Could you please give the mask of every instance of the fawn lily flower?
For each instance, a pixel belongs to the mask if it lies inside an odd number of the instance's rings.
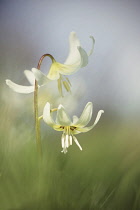
[[[42,71],[37,71],[35,68],[33,71],[34,75],[37,81],[41,84],[41,80],[45,82],[45,78],[47,78],[51,80],[57,80],[58,82],[58,89],[61,95],[63,96],[62,85],[66,90],[68,92],[70,92],[70,88],[71,84],[69,80],[66,76],[66,75],[70,75],[75,73],[76,72],[81,68],[86,66],[88,63],[88,56],[90,56],[92,54],[94,47],[95,40],[91,35],[90,37],[92,40],[92,46],[91,51],[87,54],[85,50],[81,47],[79,39],[77,37],[75,32],[71,32],[70,34],[69,41],[69,53],[67,58],[64,64],[57,62],[52,56],[52,63],[48,74],[46,75],[41,72]]]
[[[42,72],[35,68],[31,68],[33,69],[31,71],[27,70],[24,71],[25,75],[27,78],[31,85],[32,86],[25,86],[19,85],[15,83],[10,80],[6,80],[6,84],[12,89],[16,92],[21,93],[26,93],[24,94],[30,93],[34,91],[34,88],[35,78],[38,82],[39,86],[45,85],[47,83],[52,80],[57,80],[58,82],[58,89],[61,95],[63,96],[62,86],[67,90],[65,91],[70,92],[70,88],[71,84],[69,80],[66,76],[66,75],[70,75],[74,73],[80,69],[80,68],[85,67],[88,63],[88,57],[92,54],[94,47],[95,40],[91,35],[92,42],[92,46],[91,50],[88,55],[82,47],[81,47],[79,39],[77,37],[75,32],[71,32],[70,34],[69,41],[70,48],[69,50],[69,54],[64,64],[57,62],[56,61],[50,54],[45,54],[51,58],[52,62],[48,75],[43,74]]]
[[[73,140],[76,143],[80,150],[82,150],[82,148],[77,139],[75,136],[77,134],[87,132],[91,130],[98,122],[103,112],[105,111],[101,110],[99,111],[95,120],[94,124],[88,127],[86,127],[89,122],[90,121],[92,116],[92,112],[93,106],[91,102],[88,102],[85,107],[79,119],[77,116],[73,116],[73,121],[71,121],[70,117],[69,117],[64,108],[62,105],[59,105],[58,110],[57,109],[56,121],[54,121],[51,115],[51,110],[50,103],[47,103],[44,108],[43,115],[43,120],[56,131],[62,131],[63,133],[61,138],[62,150],[63,148],[62,152],[67,153],[67,148],[71,145],[72,145]]]
[[[10,80],[7,79],[6,82],[7,85],[14,91],[18,93],[22,93],[26,94],[34,92],[35,77],[33,72],[34,70],[38,71],[38,70],[34,68],[33,67],[31,71],[29,70],[25,70],[24,73],[27,79],[31,85],[32,86],[23,86],[15,83]],[[45,81],[42,81],[41,80],[42,84],[45,82],[45,83],[49,81],[49,79],[45,78],[44,77]]]

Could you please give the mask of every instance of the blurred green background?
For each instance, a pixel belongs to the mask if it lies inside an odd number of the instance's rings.
[[[140,134],[139,130],[140,118],[140,69],[140,61],[139,57],[140,51],[140,30],[139,26],[140,16],[139,12],[140,2],[126,0],[120,1],[110,0],[104,1],[86,0],[65,1],[31,0],[20,1],[14,0],[2,0],[0,4],[0,24],[1,28],[0,43],[0,54],[1,58],[0,67],[0,112],[1,116],[0,131],[0,210],[77,210],[140,210]],[[55,108],[61,103],[65,106],[70,115],[80,115],[87,101],[93,101],[94,110],[91,125],[94,121],[97,113],[101,108],[105,111],[96,127],[91,132],[76,135],[83,149],[82,153],[74,143],[65,156],[61,151],[61,132],[54,131],[41,121],[43,159],[41,164],[39,161],[35,141],[33,102],[33,94],[21,95],[14,92],[6,86],[5,79],[10,79],[15,82],[24,85],[28,84],[24,76],[23,71],[37,66],[39,58],[45,53],[51,53],[57,61],[63,62],[67,56],[68,50],[68,36],[73,29],[77,33],[83,48],[88,51],[91,45],[89,36],[93,35],[96,41],[94,53],[89,59],[89,65],[69,77],[72,84],[72,95],[65,94],[64,98],[59,98],[56,81],[39,90],[39,110],[41,115],[44,105],[48,100]],[[47,58],[42,65],[42,72],[47,73],[51,62]]]

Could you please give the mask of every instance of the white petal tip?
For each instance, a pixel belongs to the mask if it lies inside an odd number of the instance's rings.
[[[10,80],[8,79],[5,80],[7,85],[8,85]]]
[[[37,71],[39,70],[36,68],[32,68],[31,70],[32,72]]]
[[[25,86],[19,85],[15,83],[10,80],[7,79],[6,82],[7,85],[14,91],[18,93],[22,93],[26,94],[34,92],[34,86]]]
[[[64,106],[60,104],[58,107],[58,109],[60,109]]]
[[[76,33],[77,32],[73,31],[69,34],[72,35],[76,35]]]
[[[92,102],[88,102],[87,104],[92,105]]]
[[[48,103],[47,101],[46,105],[50,105],[49,101]]]

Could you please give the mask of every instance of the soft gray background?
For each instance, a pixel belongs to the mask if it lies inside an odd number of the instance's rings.
[[[80,103],[83,107],[87,101],[93,101],[96,107],[118,113],[125,117],[135,118],[139,115],[140,99],[140,47],[140,29],[139,25],[140,19],[140,1],[135,1],[125,0],[121,1],[109,0],[105,1],[85,0],[66,1],[62,0],[57,1],[39,0],[41,1],[33,0],[13,0],[11,1],[5,0],[0,2],[0,16],[1,34],[0,38],[1,64],[1,84],[3,84],[3,80],[7,78],[12,80],[20,84],[26,84],[23,73],[24,69],[30,69],[36,66],[41,55],[45,53],[51,53],[59,62],[63,62],[67,56],[68,52],[68,38],[71,31],[76,31],[79,38],[84,49],[88,51],[91,46],[91,41],[88,36],[93,35],[96,41],[94,53],[89,59],[89,65],[75,74],[69,77],[73,85],[73,95],[78,88],[81,95],[80,99]],[[47,73],[50,65],[50,60],[46,59],[43,63],[42,70]],[[83,88],[81,87],[83,82]]]

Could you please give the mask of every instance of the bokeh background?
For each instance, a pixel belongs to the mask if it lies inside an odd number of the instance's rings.
[[[86,0],[50,0],[0,0],[0,7],[0,87],[0,112],[1,116],[0,127],[0,210],[51,210],[55,209],[82,210],[140,210],[140,136],[139,128],[140,120],[140,26],[140,0],[133,0],[108,0],[104,1]],[[42,122],[41,124],[43,157],[42,164],[39,163],[35,142],[33,103],[33,94],[21,95],[12,91],[5,83],[5,79],[10,79],[15,82],[24,85],[29,85],[23,73],[25,69],[36,67],[39,59],[44,53],[51,53],[57,61],[63,63],[67,57],[69,47],[68,38],[71,31],[75,31],[80,39],[82,47],[88,52],[91,47],[90,35],[94,36],[96,42],[94,52],[90,57],[88,66],[80,70],[76,74],[69,76],[72,84],[72,95],[65,93],[65,98],[60,98],[55,82],[39,90],[39,109],[41,115],[44,105],[48,101],[56,107],[61,103],[67,108],[71,117],[74,113],[79,116],[85,105],[89,101],[93,102],[94,110],[92,124],[99,109],[103,109],[105,112],[95,129],[87,133],[77,135],[78,139],[83,148],[82,153],[75,144],[69,150],[66,155],[62,154],[60,141],[61,133],[54,131]],[[48,72],[51,61],[47,57],[43,62],[41,69],[44,73]]]

